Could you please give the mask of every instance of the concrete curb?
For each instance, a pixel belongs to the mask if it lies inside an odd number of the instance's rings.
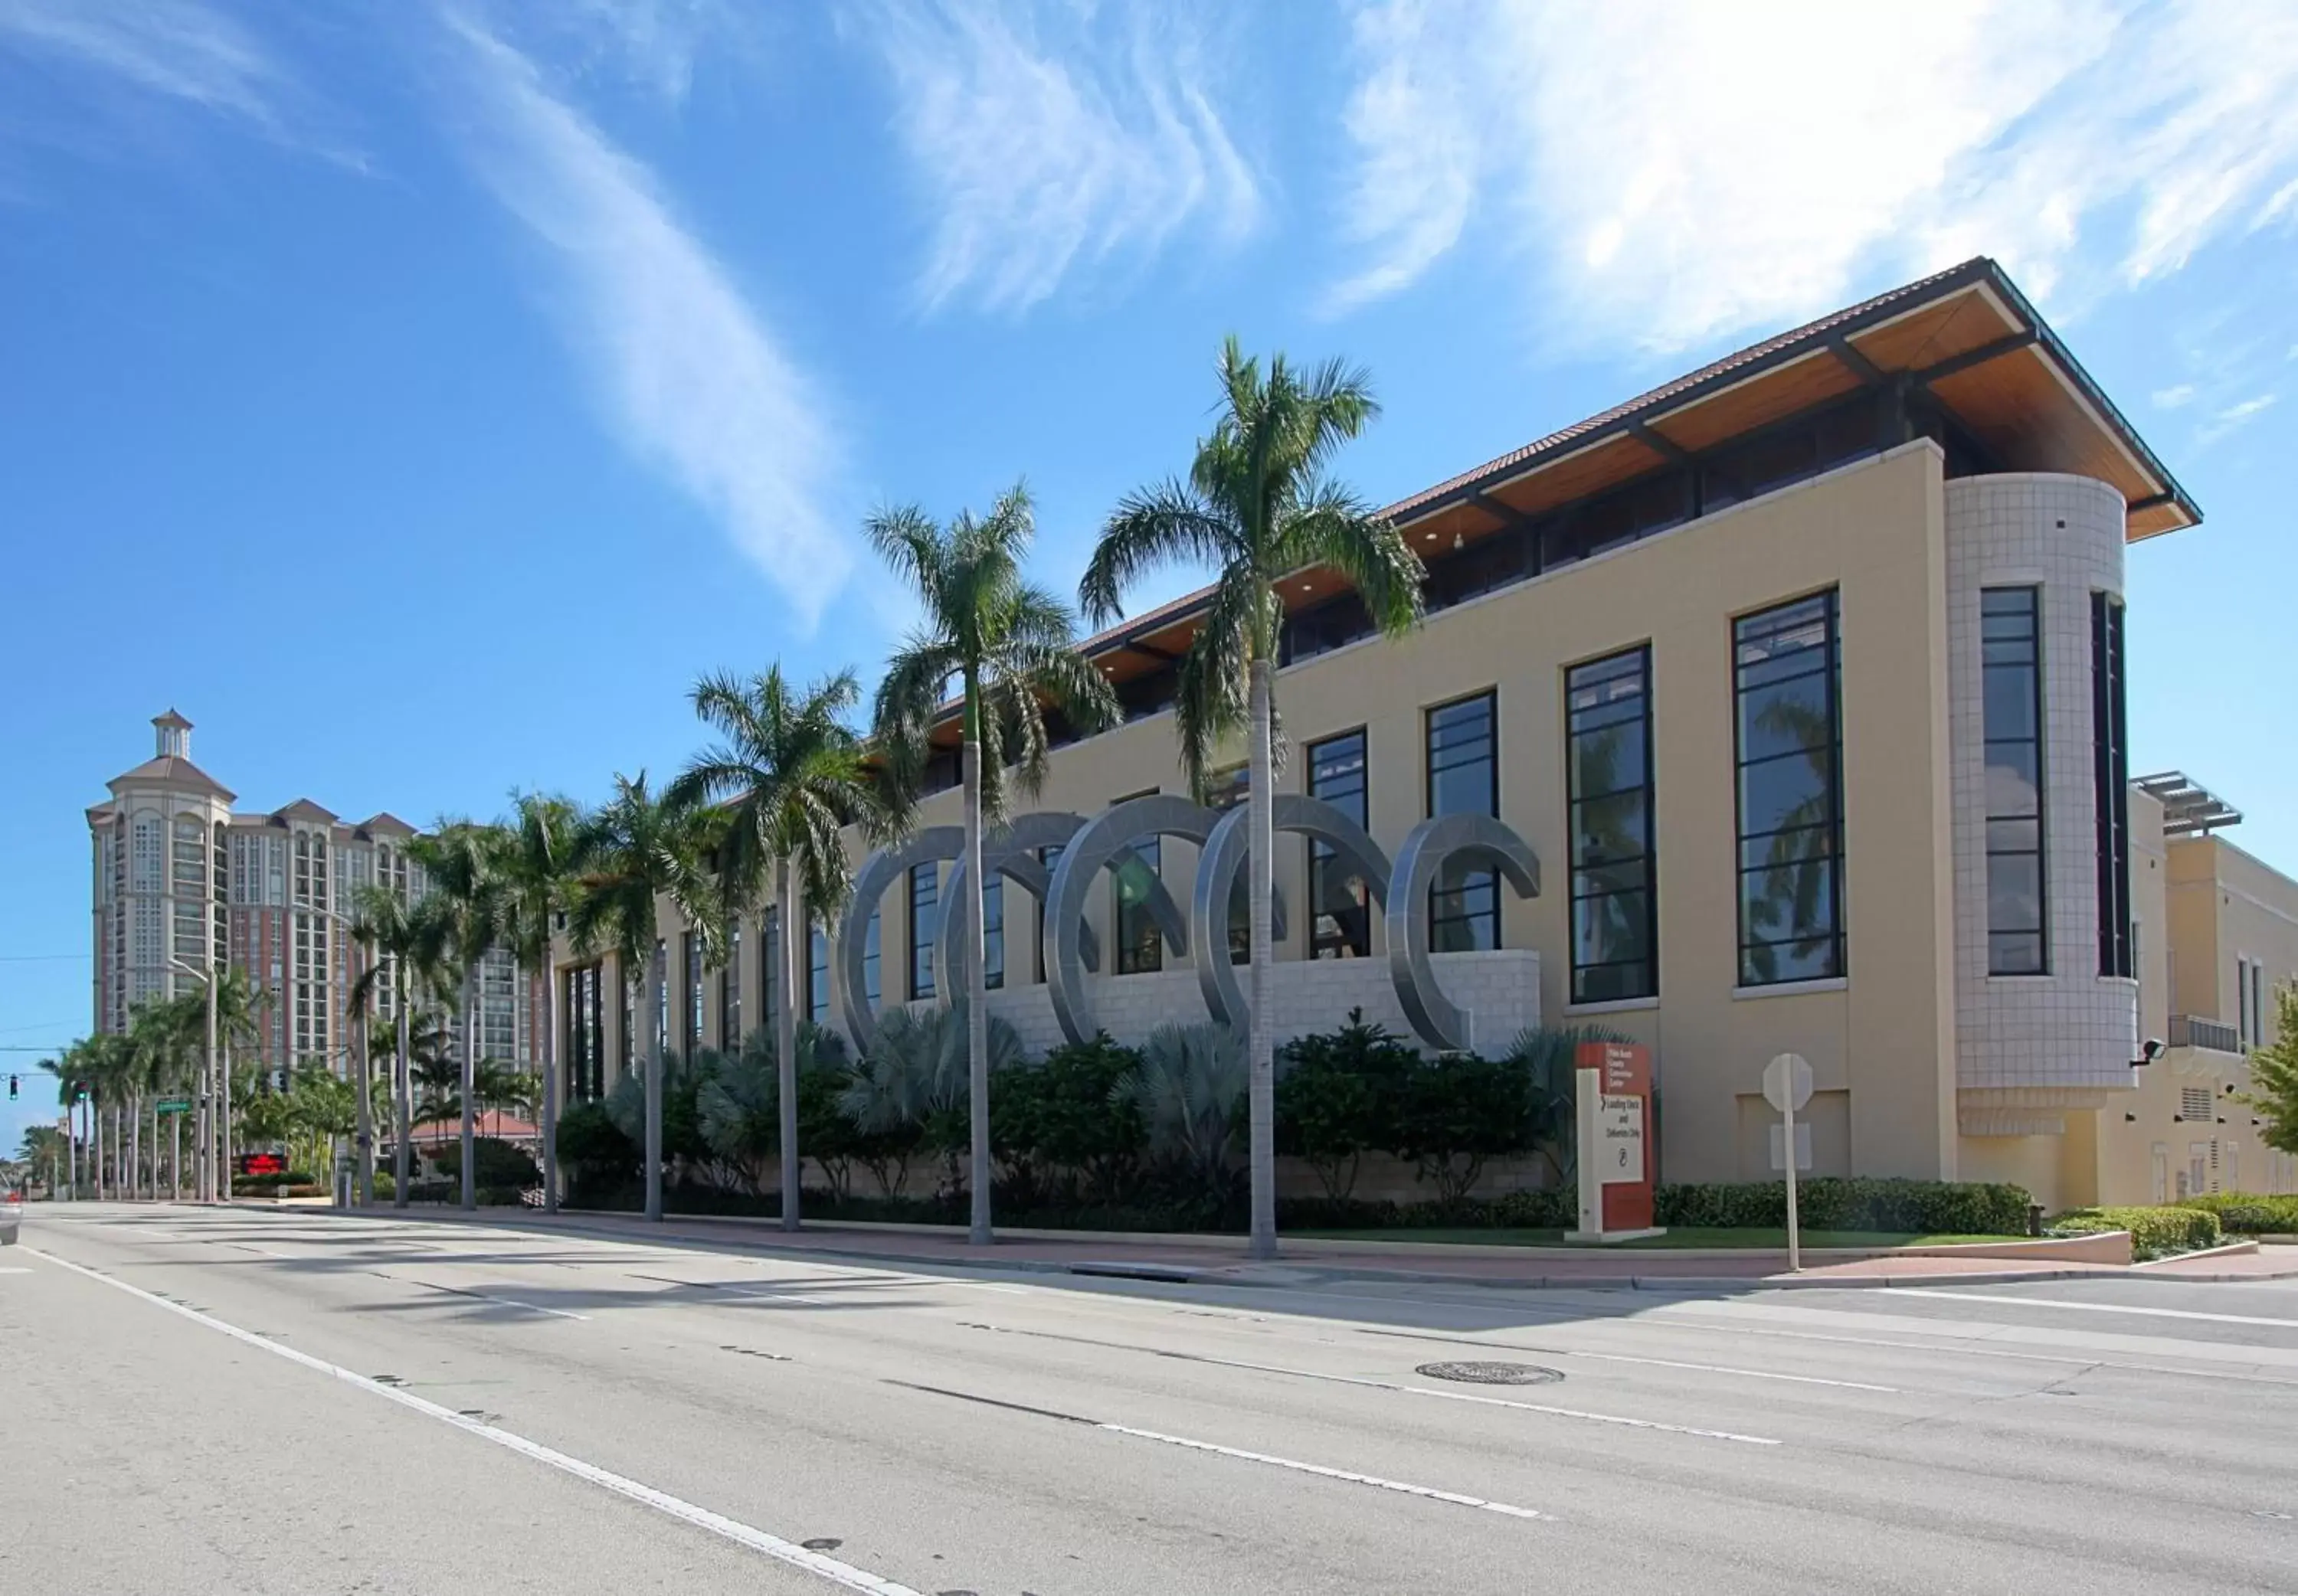
[[[724,1244],[667,1233],[651,1236],[628,1226],[585,1222],[586,1211],[564,1211],[553,1219],[528,1211],[494,1210],[520,1216],[510,1221],[451,1209],[426,1218],[517,1229],[559,1230],[611,1240],[721,1245],[796,1260],[810,1257],[897,1268],[912,1273],[943,1269],[1147,1280],[1159,1283],[1277,1288],[1335,1281],[1509,1290],[1628,1290],[1649,1293],[1744,1292],[1754,1290],[1875,1289],[1914,1286],[1993,1286],[2075,1279],[2145,1279],[2174,1284],[2226,1283],[2298,1278],[2298,1267],[2272,1273],[2149,1274],[2134,1266],[2067,1266],[1955,1273],[1732,1276],[1522,1276],[1500,1278],[1427,1271],[1321,1265],[1302,1255],[1277,1264],[1198,1265],[1149,1260],[1058,1260],[960,1256],[933,1257],[849,1246],[791,1245],[730,1228]],[[330,1210],[353,1219],[415,1217],[416,1210]]]

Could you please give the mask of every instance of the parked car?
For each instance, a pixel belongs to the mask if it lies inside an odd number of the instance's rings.
[[[11,1186],[0,1192],[0,1245],[14,1245],[18,1241],[23,1202],[23,1189],[20,1187]]]

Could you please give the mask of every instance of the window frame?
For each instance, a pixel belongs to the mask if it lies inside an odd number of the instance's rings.
[[[1842,633],[1839,588],[1831,585],[1732,616],[1729,632],[1734,823],[1735,988],[1748,989],[1847,979],[1847,929],[1845,923],[1845,793],[1841,692]],[[1817,601],[1821,602],[1826,663],[1814,674],[1821,679],[1829,724],[1828,753],[1829,819],[1806,825],[1749,833],[1746,798],[1746,772],[1757,766],[1810,756],[1810,748],[1747,758],[1743,704],[1750,690],[1743,682],[1748,667],[1740,658],[1749,624]],[[1829,928],[1825,938],[1830,963],[1822,971],[1758,976],[1751,972],[1750,954],[1761,949],[1795,947],[1821,939],[1812,937],[1750,938],[1746,883],[1749,875],[1808,867],[1823,862],[1827,867]],[[1810,857],[1790,864],[1747,865],[1748,843],[1823,828],[1830,832],[1830,850],[1823,858]]]
[[[1457,885],[1448,889],[1441,877],[1431,883],[1427,906],[1429,951],[1492,951],[1505,947],[1499,872],[1490,869],[1459,871]],[[1498,683],[1422,707],[1423,815],[1433,818],[1441,813],[1434,808],[1439,773],[1434,740],[1439,715],[1480,701],[1487,706],[1487,754],[1491,792],[1487,814],[1497,818],[1501,810],[1499,690]],[[1473,941],[1465,948],[1441,948],[1439,929],[1449,924],[1470,924],[1487,917],[1490,923],[1490,942],[1480,946]],[[1437,903],[1448,892],[1464,900],[1479,888],[1489,895],[1489,908],[1447,915],[1438,914]],[[1444,814],[1471,812],[1447,809]]]
[[[2048,840],[2048,780],[2043,646],[2043,598],[2040,584],[2023,583],[1980,589],[1982,850],[1986,862],[1985,890],[1987,972],[1989,977],[2033,977],[2051,974],[2051,955]],[[1993,808],[1993,752],[1997,746],[2024,745],[2032,749],[2034,812],[2030,815],[1997,815]],[[2037,922],[2032,928],[1998,925],[1996,894],[1996,859],[2033,859]],[[1992,673],[2017,668],[2029,671],[2032,688],[2026,705],[2032,730],[2023,736],[1999,735],[1992,722]],[[1988,657],[1996,641],[1988,635],[1988,622],[2010,612],[1988,611],[1989,601],[2013,596],[2023,599],[2029,630],[2024,641],[2028,652],[2024,661],[1997,661]],[[2038,954],[2032,965],[2008,965],[1998,953],[1999,940],[2032,937]],[[1997,848],[1996,827],[2032,824],[2032,847]]]
[[[1364,917],[1363,946],[1359,949],[1344,931],[1340,939],[1328,943],[1321,940],[1318,929],[1324,916],[1321,888],[1324,874],[1320,867],[1334,852],[1312,838],[1306,841],[1306,924],[1307,956],[1311,959],[1370,956],[1372,913],[1369,893],[1353,908]],[[1358,746],[1358,788],[1353,795],[1358,800],[1357,823],[1369,832],[1369,741],[1368,727],[1362,723],[1352,728],[1335,732],[1304,745],[1304,782],[1308,797],[1332,803],[1332,797],[1318,790],[1318,751],[1352,740]]]
[[[937,972],[933,965],[933,943],[939,922],[939,863],[928,861],[911,865],[907,872],[907,914],[909,940],[905,989],[911,1002],[936,996]]]
[[[1648,641],[1566,666],[1562,670],[1568,900],[1569,1001],[1575,1005],[1656,998],[1659,993],[1659,953],[1657,935],[1657,838],[1654,707],[1651,643]],[[1641,729],[1641,782],[1593,795],[1581,792],[1576,742],[1582,734],[1573,700],[1583,674],[1634,660],[1640,708],[1635,718]],[[1633,792],[1641,796],[1644,846],[1641,854],[1583,864],[1580,856],[1583,806],[1618,798]],[[1583,904],[1640,896],[1644,950],[1642,958],[1583,962],[1581,917]],[[1589,972],[1629,968],[1641,964],[1645,975],[1636,989],[1591,993],[1583,980]],[[1583,890],[1583,872],[1616,870],[1624,865],[1641,865],[1641,885]],[[1586,687],[1618,679],[1616,674],[1591,680]]]

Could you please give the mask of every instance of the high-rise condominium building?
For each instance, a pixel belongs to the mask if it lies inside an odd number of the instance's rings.
[[[111,799],[87,811],[91,833],[95,1028],[121,1031],[140,1003],[197,988],[197,972],[223,960],[269,996],[259,1022],[259,1061],[271,1071],[317,1059],[340,1071],[351,1046],[349,992],[365,967],[365,952],[351,933],[360,889],[380,885],[411,903],[430,890],[422,866],[407,850],[417,829],[387,812],[351,823],[306,798],[269,813],[234,813],[235,794],[190,761],[190,723],[172,709],[155,719],[155,757],[110,781]],[[499,950],[474,971],[448,1021],[459,1055],[475,1025],[480,1055],[532,1068],[541,1022],[539,989]],[[382,986],[386,1013],[395,998],[387,968]]]

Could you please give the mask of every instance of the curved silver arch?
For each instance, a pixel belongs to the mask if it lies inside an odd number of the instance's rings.
[[[857,873],[839,930],[839,1011],[852,1047],[857,1054],[868,1046],[874,1033],[875,1016],[864,992],[867,927],[886,890],[914,865],[963,858],[964,838],[963,826],[943,825],[924,828],[900,842],[872,852]]]
[[[1442,865],[1459,856],[1497,870],[1523,898],[1539,896],[1541,886],[1538,858],[1515,831],[1495,817],[1459,813],[1424,820],[1409,833],[1396,857],[1385,904],[1385,924],[1392,981],[1407,1018],[1417,1033],[1432,1046],[1446,1051],[1474,1046],[1474,1016],[1452,1003],[1438,987],[1426,946],[1430,931],[1429,895]]]
[[[1365,883],[1373,898],[1385,906],[1392,867],[1386,855],[1362,828],[1331,803],[1293,792],[1272,795],[1274,831],[1304,835],[1332,848]],[[1228,909],[1236,878],[1249,855],[1248,806],[1242,803],[1221,816],[1204,846],[1193,891],[1192,919],[1198,947],[1207,949],[1226,946]],[[1249,1006],[1231,959],[1202,956],[1197,964],[1200,988],[1211,1017],[1243,1033],[1249,1017]],[[1272,897],[1272,931],[1281,939],[1281,899]]]
[[[1052,874],[1037,856],[1045,848],[1064,848],[1087,822],[1070,812],[1034,812],[1014,817],[1008,825],[983,840],[984,874],[1015,881],[1042,906],[1049,900]],[[962,858],[943,882],[935,949],[937,1001],[946,1007],[964,987],[966,927],[971,916],[972,898],[965,890],[966,872]],[[1184,923],[1182,910],[1161,881],[1154,882],[1146,906],[1164,935],[1172,936],[1171,928]],[[1098,939],[1089,922],[1080,920],[1078,930],[1082,963],[1087,971],[1099,970]],[[1128,847],[1115,854],[1107,868],[1115,872],[1132,858]]]
[[[1176,835],[1203,847],[1218,819],[1213,812],[1178,795],[1153,794],[1120,802],[1102,812],[1071,836],[1053,873],[1042,930],[1046,981],[1055,1016],[1067,1040],[1079,1045],[1089,1041],[1097,1030],[1085,991],[1078,933],[1082,929],[1086,895],[1095,877],[1139,839]],[[1187,955],[1188,930],[1177,913],[1173,924],[1159,917],[1160,930],[1177,956]],[[1153,914],[1157,896],[1149,900]]]

